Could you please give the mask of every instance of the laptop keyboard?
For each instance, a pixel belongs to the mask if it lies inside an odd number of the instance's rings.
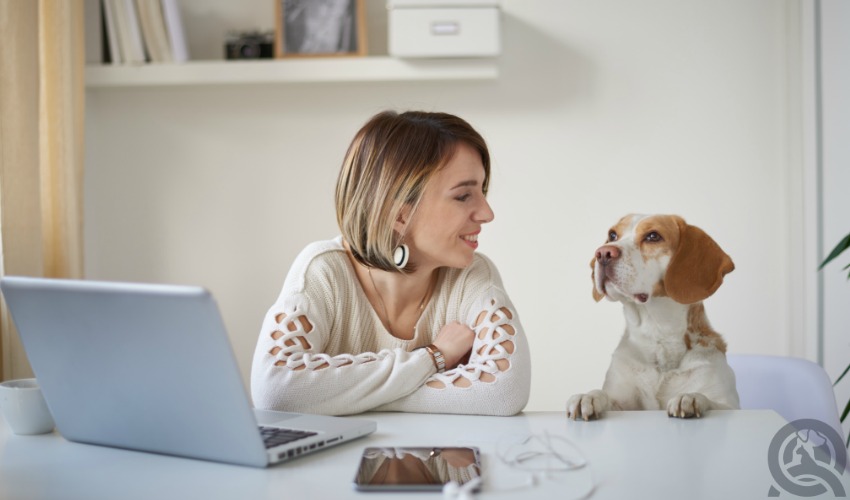
[[[271,448],[312,436],[317,435],[317,433],[313,432],[273,427],[259,426],[260,431],[266,448]]]

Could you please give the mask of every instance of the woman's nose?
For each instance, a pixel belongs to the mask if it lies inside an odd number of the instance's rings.
[[[475,218],[477,222],[482,223],[487,223],[491,222],[494,218],[494,213],[488,202],[485,197],[482,204],[475,213]]]

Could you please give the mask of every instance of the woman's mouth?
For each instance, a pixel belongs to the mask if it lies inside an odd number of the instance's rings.
[[[462,235],[460,238],[469,246],[474,249],[477,249],[478,245],[478,233],[473,233],[475,234]]]

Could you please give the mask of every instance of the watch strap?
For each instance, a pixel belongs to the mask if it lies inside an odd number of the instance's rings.
[[[425,348],[429,354],[430,354],[439,374],[440,373],[445,372],[446,365],[445,364],[445,358],[441,351],[432,344],[431,345],[425,346]]]

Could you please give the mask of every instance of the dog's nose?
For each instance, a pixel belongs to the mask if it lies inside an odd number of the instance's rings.
[[[597,250],[595,255],[598,262],[599,262],[603,265],[607,265],[611,260],[617,260],[620,256],[620,251],[618,247],[611,245],[604,245]]]

